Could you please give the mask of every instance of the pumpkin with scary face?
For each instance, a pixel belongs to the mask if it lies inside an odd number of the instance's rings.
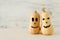
[[[53,27],[50,20],[50,16],[46,9],[44,8],[41,10],[43,11],[42,14],[42,29],[41,27],[42,34],[44,34],[49,35],[53,33]]]
[[[29,32],[33,34],[37,34],[40,33],[40,16],[37,12],[36,10],[30,18],[30,23],[29,28]]]

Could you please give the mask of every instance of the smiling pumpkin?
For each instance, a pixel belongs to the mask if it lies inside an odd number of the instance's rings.
[[[30,23],[29,28],[29,32],[33,34],[37,34],[40,33],[41,28],[40,27],[40,17],[39,13],[36,12],[38,11],[35,11],[30,18]]]
[[[41,27],[42,34],[48,35],[53,33],[53,27],[51,23],[49,12],[47,12],[47,11],[44,7],[42,10],[42,16],[41,14],[42,18],[42,29]]]

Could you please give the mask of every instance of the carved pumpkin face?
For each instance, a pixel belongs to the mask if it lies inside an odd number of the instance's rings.
[[[50,17],[51,16],[47,13],[49,12],[44,12],[43,10],[42,17],[42,27],[47,28],[51,26]]]
[[[35,11],[31,17],[30,20],[30,25],[35,28],[37,28],[39,26],[40,22],[40,15]]]

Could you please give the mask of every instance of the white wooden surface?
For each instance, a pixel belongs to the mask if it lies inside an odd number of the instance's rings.
[[[60,30],[59,32],[60,28],[60,0],[0,0],[0,40],[60,40]],[[30,15],[35,11],[33,10],[37,10],[41,15],[41,8],[44,7],[45,7],[52,12],[51,19],[52,17],[52,25],[53,23],[55,33],[53,35],[49,36],[45,36],[40,34],[38,35],[31,35],[27,33],[27,30],[29,26],[28,27],[29,23],[29,19]]]

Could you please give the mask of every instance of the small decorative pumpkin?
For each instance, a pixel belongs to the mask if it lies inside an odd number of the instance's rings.
[[[53,27],[51,23],[49,12],[47,12],[47,11],[44,7],[42,10],[42,16],[41,14],[42,18],[42,26],[41,30],[42,34],[49,35],[53,33]]]
[[[40,26],[40,16],[38,12],[36,11],[35,11],[30,18],[30,23],[29,28],[29,32],[33,34],[39,34],[41,29]]]

